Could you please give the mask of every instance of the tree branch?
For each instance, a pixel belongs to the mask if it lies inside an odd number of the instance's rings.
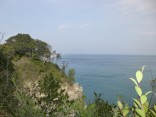
[[[0,42],[3,40],[5,33],[1,33],[0,31],[0,37],[1,35]]]

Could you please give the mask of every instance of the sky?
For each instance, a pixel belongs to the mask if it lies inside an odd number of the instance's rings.
[[[144,55],[156,55],[156,0],[0,0],[0,32],[5,34],[3,41],[10,37],[15,35],[18,33],[23,33],[30,34],[33,38],[42,40],[46,42],[51,45],[53,49],[62,54],[103,54]]]

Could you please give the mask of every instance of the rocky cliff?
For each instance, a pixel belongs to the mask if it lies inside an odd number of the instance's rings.
[[[69,85],[68,83],[64,83],[63,85],[62,83],[62,89],[66,89],[65,90],[69,96],[69,100],[74,100],[80,98],[82,98],[83,94],[83,90],[82,85],[81,87],[78,83],[74,83],[71,85],[72,84]]]

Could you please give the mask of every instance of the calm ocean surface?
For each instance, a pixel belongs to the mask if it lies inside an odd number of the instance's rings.
[[[144,78],[142,82],[141,87],[143,88],[143,92],[145,92],[151,90],[150,82],[153,78],[151,77],[156,78],[156,56],[141,56],[121,55],[62,55],[62,60],[60,61],[66,61],[64,62],[68,63],[68,68],[74,68],[76,73],[75,75],[76,79],[77,82],[81,85],[82,85],[84,92],[85,97],[86,95],[86,100],[88,100],[92,101],[94,96],[93,97],[93,92],[102,93],[102,97],[106,100],[111,103],[116,103],[118,95],[121,95],[126,102],[128,103],[132,103],[132,99],[137,96],[134,89],[134,85],[129,79],[129,78],[134,77],[137,70],[141,69],[143,65],[146,65],[144,72]]]

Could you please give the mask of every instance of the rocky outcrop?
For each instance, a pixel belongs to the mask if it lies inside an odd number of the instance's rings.
[[[70,83],[65,83],[63,84],[62,85],[62,89],[66,89],[65,90],[67,93],[69,97],[69,100],[73,100],[82,98],[83,94],[83,90],[82,85],[81,87],[78,83],[68,84]]]
[[[81,99],[83,95],[83,87],[77,83],[73,83],[71,84],[66,82],[61,84],[61,89],[64,89],[67,94],[68,94],[69,98],[69,100],[72,100]],[[32,84],[32,82],[28,81],[29,82],[25,82],[24,87],[24,88],[29,90],[30,91],[34,90],[33,89]],[[33,83],[37,85],[37,82],[35,82]]]

